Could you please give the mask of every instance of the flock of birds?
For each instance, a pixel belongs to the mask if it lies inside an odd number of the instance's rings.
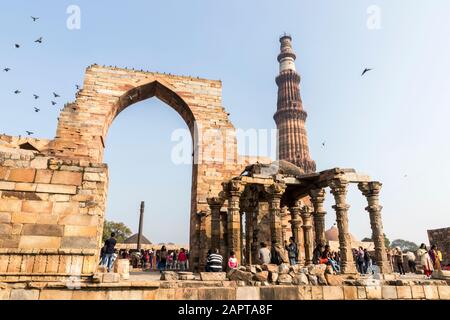
[[[52,94],[51,106],[56,106],[57,104],[56,99],[61,97],[58,93],[54,92]],[[39,37],[39,38],[34,41],[34,42],[38,44],[42,44],[43,42],[43,37]],[[4,69],[3,67],[3,71],[7,73],[13,70],[9,67],[5,67]],[[40,18],[38,17],[30,16],[33,21],[33,22],[37,22]],[[22,91],[18,89],[13,92],[16,96],[22,93]],[[17,49],[21,48],[21,44],[15,42],[14,47]],[[30,136],[34,134],[34,132],[30,131],[26,130],[28,131],[25,131],[28,136]],[[41,109],[37,107],[33,107],[35,112],[37,113],[41,111]],[[41,97],[37,94],[33,94],[34,99],[37,100]],[[80,91],[80,86],[76,84],[76,89]]]

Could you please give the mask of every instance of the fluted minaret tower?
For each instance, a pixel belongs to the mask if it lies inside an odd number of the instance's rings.
[[[278,131],[278,143],[279,159],[288,161],[304,169],[305,173],[315,172],[316,168],[315,162],[311,158],[309,152],[307,134],[305,127],[305,122],[308,115],[303,109],[299,86],[300,82],[300,75],[296,72],[295,63],[296,56],[292,48],[292,38],[288,35],[284,35],[280,37],[280,53],[278,56],[278,60],[280,67],[279,74],[276,78],[276,82],[278,89],[277,111],[274,116]]]

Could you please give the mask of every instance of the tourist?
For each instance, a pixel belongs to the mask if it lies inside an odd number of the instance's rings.
[[[105,241],[104,248],[104,257],[102,265],[107,267],[107,271],[110,272],[112,268],[114,260],[115,247],[116,243],[115,234],[116,233],[112,232],[110,238]]]
[[[223,257],[219,254],[219,250],[214,248],[208,256],[206,264],[209,272],[222,272],[223,266]]]
[[[370,269],[370,273],[372,273],[373,275],[374,272],[372,268],[372,259],[370,255],[370,254],[367,249],[364,249],[364,273],[367,274],[368,274]]]
[[[400,248],[401,247],[396,247],[396,251],[394,256],[395,262],[396,265],[400,274],[400,275],[404,275],[405,273],[403,266],[404,259],[403,258],[403,254]]]
[[[408,251],[406,254],[407,259],[408,267],[411,273],[416,273],[416,261],[415,263],[416,257],[412,251]]]
[[[428,253],[433,263],[433,266],[434,270],[441,270],[441,262],[442,258],[440,259],[439,255],[436,244],[432,245]]]
[[[173,253],[172,265],[172,269],[177,270],[178,264],[177,258],[178,256],[178,250],[175,250]]]
[[[154,250],[155,249],[151,248],[148,253],[149,253],[149,266],[150,270],[153,270],[154,264],[153,265],[154,254]]]
[[[423,242],[420,247],[417,251],[416,253],[420,260],[425,275],[429,278],[430,278],[433,271],[433,263],[428,253],[427,247]]]
[[[336,255],[335,253],[332,253],[329,245],[325,245],[324,250],[321,257],[320,262],[321,263],[328,265],[326,266],[331,266],[332,270],[336,273],[340,272],[340,267],[337,262],[333,257],[337,256]]]
[[[148,268],[149,264],[150,258],[148,250],[145,250],[143,256],[144,256],[143,263],[143,271],[144,271]]]
[[[321,243],[319,243],[313,251],[313,263],[316,264],[320,264],[320,260],[323,252],[323,244]]]
[[[261,248],[259,249],[258,254],[259,263],[262,264],[269,264],[271,261],[271,253],[269,249],[267,248],[267,244],[263,242],[260,243]]]
[[[187,270],[186,267],[187,258],[186,253],[184,248],[181,248],[177,258],[179,265],[180,270],[183,271]]]
[[[295,242],[293,237],[290,237],[289,242],[290,240],[290,242],[286,249],[287,249],[289,261],[290,265],[294,265],[297,264],[298,255],[298,251],[297,246]]]
[[[360,246],[358,250],[356,252],[356,262],[358,271],[360,274],[364,274],[364,251],[362,247]]]
[[[173,255],[173,252],[172,252],[169,254],[168,252],[167,259],[166,267],[169,271],[172,267]]]
[[[238,261],[235,255],[235,252],[233,251],[230,252],[230,257],[228,261],[228,267],[231,269],[237,269],[238,265]]]
[[[166,268],[168,253],[166,247],[163,245],[160,250],[159,257],[158,269],[159,269],[161,273],[165,270],[166,270]]]

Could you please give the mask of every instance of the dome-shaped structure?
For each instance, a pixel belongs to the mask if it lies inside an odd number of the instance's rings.
[[[137,233],[124,240],[124,243],[127,244],[137,244],[138,240],[138,235]],[[153,244],[143,235],[142,234],[141,240],[141,244],[149,244],[147,245]]]
[[[332,227],[325,231],[325,236],[327,241],[339,241],[339,232],[336,223],[334,223]],[[354,235],[350,234],[350,235],[352,242],[357,242],[359,241]]]

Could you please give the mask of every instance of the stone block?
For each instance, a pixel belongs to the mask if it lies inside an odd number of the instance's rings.
[[[366,288],[362,286],[355,287],[357,288],[357,298],[360,299],[367,299],[367,297]]]
[[[97,226],[77,226],[67,225],[65,226],[64,227],[64,236],[74,236],[91,237],[95,237],[97,233]]]
[[[0,226],[0,236],[10,235],[12,232],[12,225],[8,223],[9,224],[1,223]]]
[[[5,212],[0,212],[0,223],[10,223],[11,221],[11,215],[12,217],[11,213]]]
[[[448,285],[439,285],[438,288],[439,298],[442,300],[450,300],[450,286]]]
[[[97,226],[99,222],[99,218],[97,216],[93,216],[85,214],[76,214],[72,215],[64,215],[59,218],[58,223],[63,225],[80,226]],[[75,207],[78,212],[78,206],[76,205]]]
[[[296,274],[293,278],[292,283],[296,285],[308,285],[309,283],[308,277],[303,273],[298,273],[300,274]]]
[[[323,299],[326,300],[343,300],[344,298],[344,294],[343,287],[339,286],[324,286],[323,289]]]
[[[419,285],[413,285],[412,287],[411,285],[412,298],[415,299],[425,299],[425,295],[424,291],[423,286]]]
[[[32,168],[11,168],[9,174],[8,179],[9,181],[20,182],[33,182],[35,177],[36,171],[36,169]]]
[[[428,300],[434,300],[439,299],[438,286],[430,285],[427,285],[423,286],[425,297]]]
[[[15,187],[14,189],[15,191],[32,192],[36,191],[37,185],[33,183],[15,183]]]
[[[37,187],[36,192],[50,193],[61,194],[76,194],[76,190],[77,188],[78,187],[69,185],[51,184],[38,184]]]
[[[30,224],[37,223],[39,217],[39,213],[16,212],[15,212],[13,213],[12,214],[12,221],[10,222],[17,224],[24,224],[28,223]]]
[[[315,285],[311,286],[311,290],[312,300],[323,300],[323,286],[313,286]]]
[[[40,292],[39,300],[71,300],[73,295],[73,290],[67,289],[66,290],[62,289],[45,289]]]
[[[175,300],[198,300],[198,290],[195,288],[177,288],[179,289],[175,289]]]
[[[198,291],[198,299],[201,300],[235,300],[236,298],[236,290],[238,289],[232,288],[199,288]]]
[[[8,168],[4,167],[0,167],[0,180],[5,180],[7,177],[9,170]]]
[[[26,249],[42,248],[49,249],[56,249],[60,247],[61,243],[61,238],[59,237],[43,236],[21,236],[20,239],[19,244],[19,248]]]
[[[16,183],[14,182],[0,181],[0,190],[15,190],[16,186]]]
[[[311,286],[303,285],[297,287],[298,289],[298,299],[301,300],[311,300],[312,298],[312,291]]]
[[[14,200],[4,199],[0,199],[0,212],[18,212],[21,210],[22,202],[21,200]]]
[[[278,277],[277,283],[280,284],[291,284],[292,282],[292,277],[288,274],[280,274]]]
[[[396,286],[382,286],[382,298],[385,299],[389,300],[393,299],[397,299],[397,291]]]
[[[58,237],[62,237],[64,229],[63,226],[52,224],[23,224],[22,234],[26,236],[37,236]]]
[[[309,281],[311,285],[315,286],[319,285],[317,276],[308,274],[307,276]]]
[[[254,275],[250,272],[239,270],[235,270],[235,271],[231,273],[230,272],[228,276],[229,280],[236,281],[248,281],[252,280],[253,276]]]
[[[37,157],[30,162],[30,166],[31,168],[40,169],[46,169],[48,165],[48,162],[49,158],[47,157]]]
[[[264,271],[274,272],[278,273],[278,266],[274,264],[264,264],[261,266]]]
[[[269,281],[273,283],[276,283],[278,279],[279,275],[277,272],[273,272],[269,271]]]
[[[284,263],[278,266],[278,272],[281,276],[281,274],[285,274],[289,273],[290,267],[290,265],[285,263]]]
[[[398,299],[411,299],[412,297],[411,286],[397,286],[397,295]]]
[[[104,290],[73,290],[73,293],[72,300],[106,300],[107,296],[107,292]]]
[[[102,282],[105,283],[116,283],[120,282],[120,275],[117,273],[109,272],[111,273],[104,273],[102,277]]]
[[[178,274],[176,272],[172,271],[163,271],[160,279],[166,281],[174,281],[178,280]]]
[[[263,286],[259,288],[260,292],[260,299],[263,300],[275,300],[274,286]]]
[[[35,183],[38,183],[49,184],[51,180],[53,174],[53,170],[37,170],[35,179]]]
[[[52,213],[58,215],[62,216],[69,215],[78,215],[79,213],[79,203],[77,202],[57,202],[53,204],[53,209]]]
[[[331,286],[342,286],[344,281],[344,280],[343,276],[339,275],[325,274],[325,277],[327,281],[327,284]]]
[[[237,288],[236,289],[236,299],[239,300],[260,300],[260,288],[256,287],[239,287]]]
[[[22,202],[22,206],[21,210],[22,212],[41,213],[51,213],[52,209],[53,203],[48,201],[34,201],[26,200]]]
[[[344,295],[344,299],[347,300],[357,300],[358,298],[358,292],[357,287],[353,286],[343,286]]]
[[[299,291],[297,286],[288,286],[280,285],[278,286],[274,286],[273,289],[273,293],[274,297],[273,300],[298,300],[299,298]]]
[[[175,298],[175,293],[176,289],[170,288],[164,289],[166,288],[161,288],[156,290],[155,289],[154,295],[152,300],[174,300]],[[144,293],[143,297],[145,300],[149,300],[150,294],[148,293]]]
[[[312,264],[308,266],[307,265],[308,273],[311,275],[324,275],[326,269],[326,265],[324,264]]]
[[[12,289],[11,292],[10,296],[10,300],[38,300],[39,298],[39,290],[23,289]]]
[[[66,171],[55,171],[51,180],[52,185],[53,184],[68,185],[74,185],[78,186],[81,185],[82,179],[82,173],[78,172]]]
[[[253,280],[263,282],[268,281],[269,276],[269,272],[267,271],[262,271],[255,274],[254,273]]]
[[[70,249],[93,249],[97,248],[97,242],[95,238],[86,237],[70,236],[63,236],[61,242],[61,248]]]
[[[224,272],[200,272],[200,279],[203,281],[225,281],[226,279],[226,273]]]
[[[382,291],[381,286],[367,286],[366,289],[367,299],[373,300],[374,299],[381,299],[382,297]]]

